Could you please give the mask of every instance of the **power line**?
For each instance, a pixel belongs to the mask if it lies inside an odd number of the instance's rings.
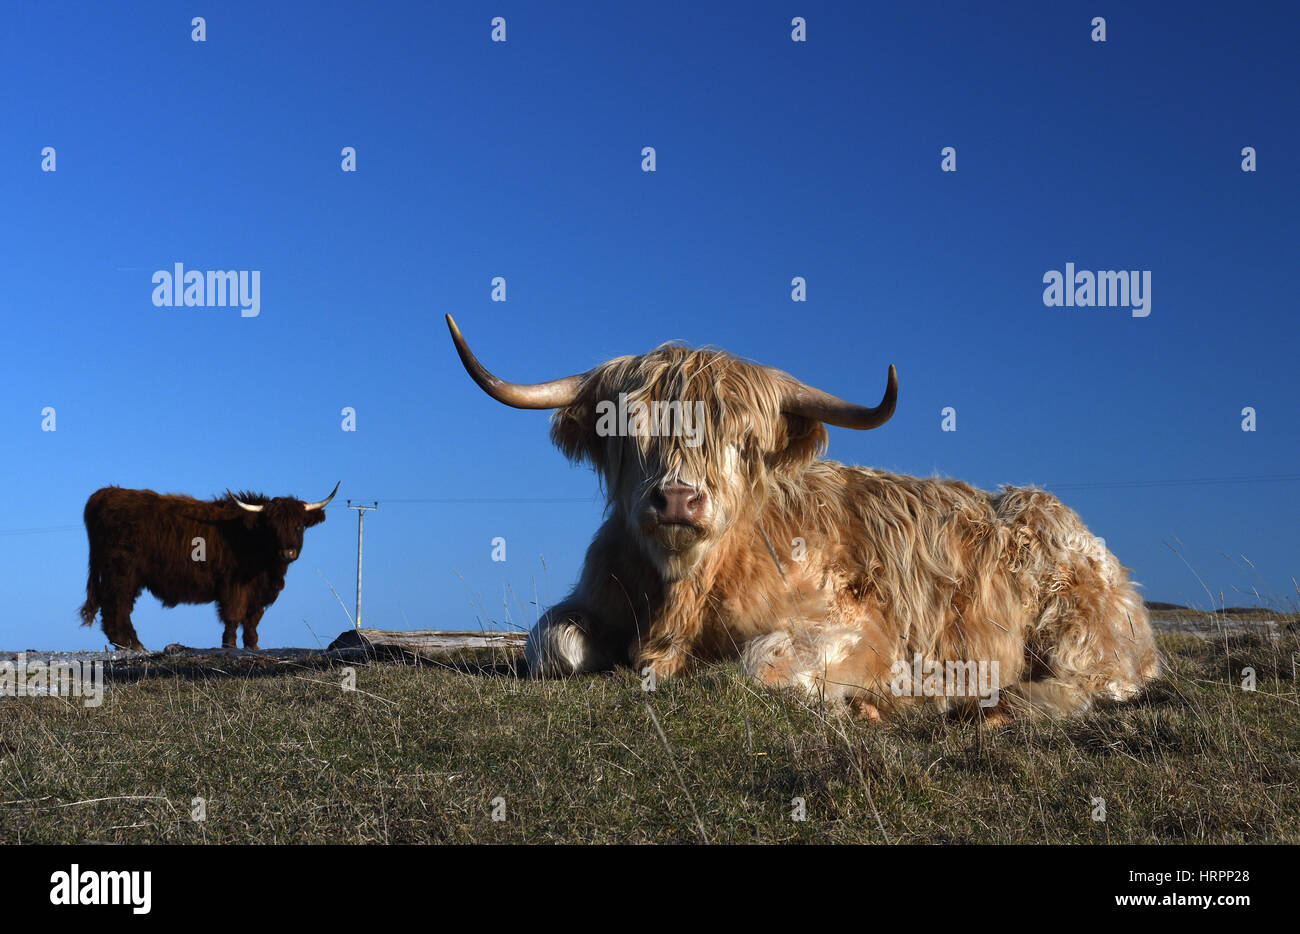
[[[399,499],[386,498],[385,502],[394,503],[419,504],[466,504],[473,505],[496,504],[548,504],[585,503],[598,501],[599,497],[592,496],[588,497],[518,498],[498,498],[494,497],[478,498],[421,498]]]
[[[1207,478],[1174,478],[1155,480],[1111,481],[1064,483],[1050,485],[1045,489],[1054,490],[1087,489],[1112,489],[1204,485],[1274,482],[1292,482],[1300,480],[1300,474],[1267,475]]]
[[[0,528],[0,535],[41,535],[45,532],[74,532],[83,526],[48,526],[44,528]]]
[[[1300,481],[1300,473],[1263,475],[1193,478],[1170,478],[1154,480],[1106,481],[1042,484],[1048,492],[1059,490],[1134,489],[1203,485],[1225,485],[1249,483],[1290,482]],[[385,499],[390,503],[448,505],[496,505],[596,503],[601,497],[590,497],[496,498],[491,497],[473,498],[421,498]],[[81,530],[83,525],[65,525],[59,526],[7,529],[0,529],[0,536],[11,536],[76,531]]]
[[[415,504],[475,505],[561,504],[594,503],[601,500],[597,495],[588,497],[514,498],[425,498],[385,499],[390,503]],[[9,536],[77,531],[84,529],[83,524],[58,526],[6,529],[0,529],[0,536]]]

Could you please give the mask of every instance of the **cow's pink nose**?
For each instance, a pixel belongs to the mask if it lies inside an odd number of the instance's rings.
[[[704,491],[692,486],[681,484],[669,484],[660,487],[655,491],[654,504],[659,512],[660,520],[664,522],[696,523],[704,513],[708,497]]]
[[[285,549],[281,552],[283,557],[288,560],[292,560],[296,559],[298,552],[294,549]]]

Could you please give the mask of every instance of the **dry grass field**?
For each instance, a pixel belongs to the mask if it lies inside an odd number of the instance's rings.
[[[1132,703],[1098,709],[1077,720],[981,729],[921,709],[883,725],[863,724],[790,696],[761,691],[728,664],[645,692],[631,671],[558,683],[518,678],[515,658],[470,653],[441,664],[395,660],[349,662],[319,654],[287,659],[253,655],[157,656],[110,676],[107,696],[97,709],[63,698],[0,698],[0,838],[5,842],[317,843],[322,842],[558,843],[563,842],[1075,843],[1300,842],[1300,701],[1294,676],[1300,656],[1298,617],[1274,614],[1275,631],[1244,631],[1211,617],[1204,631],[1161,634],[1168,675]],[[1255,671],[1255,691],[1241,688],[1245,668]],[[195,798],[205,799],[205,820],[193,820]],[[343,690],[347,666],[355,670],[355,690]]]

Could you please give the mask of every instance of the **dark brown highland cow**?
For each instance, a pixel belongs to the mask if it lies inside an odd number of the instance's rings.
[[[92,626],[97,611],[101,611],[103,631],[116,648],[143,650],[129,615],[141,590],[147,589],[167,607],[215,602],[224,628],[222,647],[236,647],[236,630],[242,622],[244,648],[258,649],[257,626],[267,606],[273,603],[283,588],[288,567],[301,553],[304,530],[325,520],[324,509],[338,490],[338,484],[325,500],[309,504],[292,497],[268,498],[259,494],[231,494],[209,501],[110,486],[91,494],[83,513],[90,546],[87,598],[79,612],[84,625]]]

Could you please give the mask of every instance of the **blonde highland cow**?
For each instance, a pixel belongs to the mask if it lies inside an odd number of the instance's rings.
[[[519,408],[554,410],[550,436],[566,457],[594,465],[608,497],[607,518],[594,536],[575,592],[544,615],[527,639],[527,659],[534,676],[566,676],[628,664],[661,677],[683,674],[705,661],[739,658],[747,672],[766,685],[796,687],[874,719],[908,703],[928,703],[993,724],[1026,714],[1074,715],[1098,699],[1127,700],[1159,672],[1148,615],[1124,568],[1073,512],[1047,491],[1009,487],[992,494],[953,480],[921,479],[820,459],[828,443],[827,425],[863,430],[881,426],[894,412],[898,386],[892,365],[884,400],[874,408],[850,404],[769,367],[748,363],[723,352],[666,345],[643,355],[616,358],[578,375],[529,386],[503,382],[481,366],[448,315],[453,342],[470,377],[495,400]],[[925,666],[993,673],[992,692],[920,690],[916,675]],[[952,688],[942,676],[924,685]]]

